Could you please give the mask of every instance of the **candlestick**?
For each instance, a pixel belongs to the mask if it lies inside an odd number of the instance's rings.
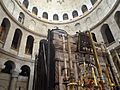
[[[95,74],[93,66],[92,69],[92,75],[94,79],[95,85],[96,86],[98,86],[96,77]]]

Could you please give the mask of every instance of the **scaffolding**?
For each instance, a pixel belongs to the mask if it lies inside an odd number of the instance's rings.
[[[43,73],[36,71],[37,73],[36,78],[35,78],[38,82],[43,81],[44,81],[44,88],[47,88],[45,89],[41,89],[40,87],[34,90],[81,90],[119,90],[120,88],[120,82],[118,78],[120,77],[113,63],[110,53],[103,43],[99,43],[94,41],[92,35],[90,31],[80,32],[76,33],[76,35],[75,36],[71,36],[67,34],[64,30],[56,29],[52,29],[54,30],[49,30],[48,35],[47,45],[43,43],[41,46],[42,47],[39,53],[39,57],[38,60],[42,57],[41,61],[39,62],[43,62],[42,65],[44,67],[44,71],[42,70],[41,70]],[[47,78],[38,78],[43,74],[44,72],[45,76],[43,76]],[[39,70],[40,70],[38,66],[37,68],[36,66],[36,70]]]

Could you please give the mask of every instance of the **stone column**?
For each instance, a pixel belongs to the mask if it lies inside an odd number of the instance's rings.
[[[6,37],[6,39],[4,45],[4,50],[8,51],[9,53],[12,42],[15,31],[14,26],[11,25],[11,26]]]
[[[9,86],[9,90],[16,90],[16,87],[18,78],[19,72],[15,71],[13,71],[11,78],[11,80]]]
[[[114,48],[115,56],[116,56],[119,63],[120,65],[120,59],[118,54],[116,50]]]
[[[30,68],[31,66],[30,70],[31,68],[29,79],[28,86],[28,90],[33,90],[33,86],[34,74],[34,63],[31,63],[31,64]]]
[[[113,71],[114,75],[114,76],[116,80],[117,84],[119,84],[118,78],[119,78],[118,72],[114,64],[111,53],[110,52],[107,48],[106,50],[109,55],[109,60],[111,65],[114,72]]]
[[[32,60],[35,60],[35,55],[38,54],[39,50],[39,46],[40,40],[39,38],[35,38],[33,45],[33,49],[32,56]]]
[[[23,33],[21,40],[20,46],[19,49],[18,56],[23,57],[25,53],[25,49],[27,40],[27,34],[25,33]]]
[[[120,64],[120,58],[116,50],[114,48],[115,56],[117,57],[118,63],[118,67]],[[120,83],[120,73],[118,69],[118,80]]]

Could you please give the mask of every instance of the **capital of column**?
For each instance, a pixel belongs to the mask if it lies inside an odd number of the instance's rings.
[[[9,85],[9,90],[16,90],[17,81],[19,74],[19,72],[14,70],[13,72],[12,70],[12,74],[11,78],[12,76],[10,84]]]
[[[13,71],[12,74],[13,79],[14,78],[18,78],[19,74],[19,72],[17,71]]]
[[[4,67],[5,67],[0,61],[0,73],[1,71]]]

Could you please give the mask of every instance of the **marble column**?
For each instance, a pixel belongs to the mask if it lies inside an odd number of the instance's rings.
[[[9,90],[16,90],[17,80],[18,80],[19,72],[15,71],[14,70],[11,76],[11,82],[10,80]]]

